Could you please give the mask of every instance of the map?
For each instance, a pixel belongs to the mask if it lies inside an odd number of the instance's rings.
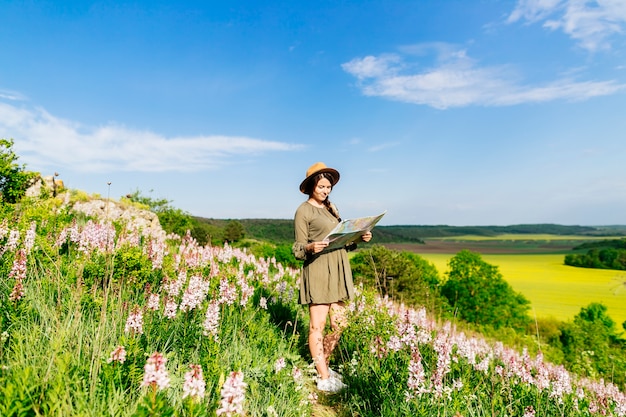
[[[372,230],[375,225],[379,222],[386,212],[386,211],[378,215],[344,220],[342,221],[323,239],[329,242],[329,244],[324,251],[326,251],[342,247],[357,240],[362,235],[367,232]]]

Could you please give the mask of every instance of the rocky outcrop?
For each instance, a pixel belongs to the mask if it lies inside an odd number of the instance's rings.
[[[48,193],[47,195],[59,198],[63,201],[63,206],[71,206],[72,210],[94,217],[101,221],[124,222],[129,228],[142,231],[143,234],[156,235],[164,235],[165,233],[161,226],[157,215],[149,210],[142,209],[127,202],[123,203],[108,199],[92,198],[87,201],[79,201],[75,203],[70,203],[70,191],[65,189],[63,180],[59,179],[57,172],[53,175],[47,176],[38,175],[26,192],[26,197],[41,197],[44,191]]]
[[[63,180],[56,178],[56,175],[44,176],[43,177],[39,175],[35,179],[29,188],[26,190],[25,195],[28,197],[37,197],[41,195],[44,189],[48,191],[51,196],[56,196],[65,189],[64,185]]]
[[[141,209],[132,205],[119,203],[111,200],[93,199],[93,200],[82,202],[75,202],[71,208],[75,211],[81,212],[87,215],[96,217],[101,220],[116,221],[122,221],[133,228],[141,230],[144,234],[159,235],[164,233],[156,214],[148,210]]]

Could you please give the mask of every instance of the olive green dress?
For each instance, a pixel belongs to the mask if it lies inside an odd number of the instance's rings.
[[[294,221],[295,231],[295,242],[292,248],[294,256],[298,259],[304,260],[300,282],[300,293],[299,300],[300,304],[327,304],[352,299],[354,295],[354,289],[351,269],[346,249],[342,248],[316,254],[307,253],[304,248],[308,243],[321,240],[340,222],[325,208],[318,208],[305,201],[296,210]]]

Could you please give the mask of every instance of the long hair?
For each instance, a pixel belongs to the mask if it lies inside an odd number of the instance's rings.
[[[324,172],[316,175],[306,184],[305,191],[307,195],[312,196],[313,192],[319,181],[325,178],[330,182],[331,186],[331,191],[334,186],[334,178],[329,174]],[[329,212],[336,218],[341,221],[338,211],[336,207],[327,197],[323,202],[324,205]]]

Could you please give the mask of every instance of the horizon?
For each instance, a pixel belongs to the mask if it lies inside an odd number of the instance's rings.
[[[202,218],[291,219],[305,196],[297,189],[308,167],[319,160],[340,171],[341,178],[331,196],[345,219],[387,212],[380,225],[500,226],[521,224],[626,225],[626,170],[624,166],[626,121],[626,7],[613,2],[562,0],[543,2],[528,0],[467,1],[379,0],[362,3],[249,1],[227,2],[146,0],[127,1],[1,2],[0,7],[0,50],[6,63],[0,69],[0,137],[15,140],[15,151],[28,169],[48,176],[57,171],[68,187],[102,195],[123,196],[137,190]]]

